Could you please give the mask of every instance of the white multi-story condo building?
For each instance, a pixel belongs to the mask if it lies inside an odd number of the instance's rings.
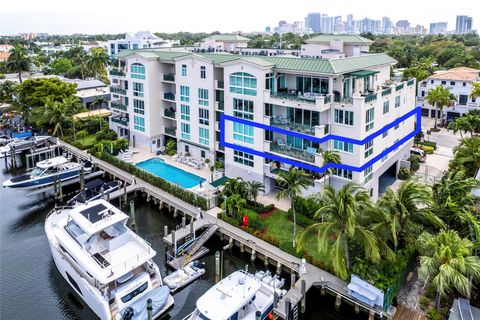
[[[429,90],[439,85],[449,89],[456,99],[451,101],[451,105],[443,107],[444,119],[449,119],[454,118],[469,112],[471,110],[480,110],[480,104],[478,100],[472,98],[470,95],[472,88],[472,83],[480,81],[480,70],[464,67],[458,67],[443,71],[438,71],[418,83],[417,98],[417,105],[422,107],[422,114],[425,116],[435,117],[435,112],[436,108],[428,103],[426,99]],[[439,113],[437,117],[441,117]]]
[[[313,169],[323,167],[322,150],[337,150],[343,165],[362,170],[336,169],[332,177],[328,178],[315,170],[307,170],[316,178],[315,184],[308,192],[318,191],[326,182],[339,186],[351,181],[366,185],[376,199],[384,175],[394,176],[409,157],[411,138],[384,156],[379,154],[415,131],[415,116],[408,117],[388,130],[381,129],[415,109],[415,80],[395,83],[390,80],[390,67],[397,62],[386,54],[360,54],[350,57],[327,59],[235,55],[222,53],[197,53],[168,50],[124,51],[118,55],[119,67],[110,70],[113,94],[111,107],[114,114],[111,118],[111,127],[121,135],[127,137],[134,146],[153,152],[163,149],[168,140],[175,139],[179,153],[189,152],[192,156],[225,162],[225,173],[229,178],[238,177],[263,183],[267,193],[275,189],[275,179],[279,171],[288,169],[291,165]],[[378,132],[374,139],[362,144],[353,144],[341,138],[362,140]],[[241,119],[256,122],[252,125],[235,122],[230,119]],[[234,149],[238,146],[253,150],[255,154]],[[318,140],[329,135],[339,136],[339,139]],[[219,121],[222,115],[229,116],[223,123],[223,132]],[[235,147],[222,146],[220,134],[224,134],[224,142]],[[257,125],[266,125],[274,128],[262,128]],[[302,136],[293,136],[290,132],[298,133]],[[280,161],[277,157],[282,157],[287,161]]]
[[[155,48],[167,48],[175,46],[181,43],[177,40],[165,40],[148,31],[141,31],[134,33],[126,33],[124,39],[110,40],[108,42],[108,52],[109,56],[113,56],[122,51],[125,50],[150,49]]]

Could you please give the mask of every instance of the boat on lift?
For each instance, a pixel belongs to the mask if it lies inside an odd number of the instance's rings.
[[[205,263],[199,260],[194,260],[184,266],[184,267],[177,270],[168,275],[163,279],[165,284],[169,287],[171,292],[174,292],[186,286],[202,276],[205,272]]]
[[[20,153],[23,151],[49,145],[51,144],[55,144],[54,138],[50,136],[26,136],[22,137],[13,138],[4,146],[0,148],[0,157],[9,156],[14,149],[16,154]]]
[[[67,206],[73,206],[86,203],[86,202],[96,200],[101,198],[102,194],[106,195],[115,191],[119,189],[119,183],[116,181],[105,182],[101,179],[96,179],[85,183],[85,187],[84,191],[79,193],[69,200],[67,202]]]

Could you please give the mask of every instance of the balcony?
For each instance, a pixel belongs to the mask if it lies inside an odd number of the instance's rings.
[[[404,87],[404,83],[402,83],[396,86],[396,91],[402,90]]]
[[[388,95],[390,95],[392,91],[392,90],[393,89],[389,88],[387,89],[386,89],[382,91],[382,97]]]
[[[217,101],[215,102],[216,110],[223,111],[224,111],[224,101]]]
[[[215,89],[220,90],[224,90],[224,81],[222,80],[215,80]]]
[[[112,101],[110,104],[111,108],[112,108],[125,112],[127,112],[127,106],[117,101]]]
[[[331,101],[330,96],[316,95],[302,95],[290,93],[286,93],[282,92],[272,93],[268,90],[265,90],[264,93],[265,102],[273,104],[293,107],[297,107],[314,111],[322,112],[328,110],[330,106]]]
[[[369,103],[377,100],[377,94],[375,93],[371,93],[373,94],[370,94],[364,97],[365,99],[365,103]]]
[[[171,118],[171,119],[175,119],[176,117],[176,112],[172,110],[168,109],[165,109],[164,112],[164,117]]]
[[[175,82],[175,75],[173,74],[164,74],[163,77],[163,81],[168,82]]]
[[[116,86],[110,86],[110,92],[112,93],[126,95],[127,91],[126,90]]]
[[[312,148],[303,150],[304,149],[298,149],[294,148],[289,145],[278,145],[280,144],[274,142],[270,142],[270,151],[273,152],[288,156],[289,157],[299,159],[303,161],[314,163],[315,159],[316,149]],[[311,151],[311,153],[307,152],[307,150]],[[315,153],[312,152],[315,151]]]
[[[173,93],[164,93],[163,95],[163,99],[169,101],[175,102],[175,94]]]
[[[122,76],[122,77],[126,76],[126,74],[123,70],[115,68],[114,68],[110,70],[109,69],[109,74],[115,76]]]
[[[414,79],[410,79],[409,81],[408,79],[407,86],[412,86],[414,84],[415,80]]]
[[[176,127],[164,127],[164,134],[167,135],[174,137],[176,137]]]
[[[291,131],[293,131],[310,135],[315,135],[315,128],[316,127],[312,126],[303,125],[295,123],[284,117],[279,117],[273,116],[270,120],[270,125],[274,127],[285,129]]]
[[[128,117],[111,117],[111,121],[114,123],[122,125],[128,127],[129,120]]]

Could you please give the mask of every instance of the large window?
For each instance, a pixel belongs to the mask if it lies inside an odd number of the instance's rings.
[[[257,89],[257,81],[255,77],[248,73],[238,72],[230,75],[230,92],[235,93],[249,95],[256,96],[257,92],[256,87]]]
[[[141,79],[145,80],[145,69],[144,65],[137,63],[133,63],[131,66],[131,76],[132,78]]]
[[[199,130],[199,143],[205,145],[209,145],[209,129],[204,128],[200,127]]]
[[[190,119],[190,106],[188,105],[181,104],[181,120],[189,121]]]
[[[201,79],[205,79],[206,77],[206,68],[205,66],[201,66],[200,69],[200,77]]]
[[[245,165],[245,166],[254,167],[254,156],[248,153],[243,152],[236,150],[234,150],[234,162],[236,162]]]
[[[189,102],[190,100],[190,91],[188,86],[180,86],[180,100],[184,102]]]
[[[134,115],[134,129],[143,132],[145,132],[145,119],[142,117]]]
[[[199,108],[199,123],[203,125],[209,125],[209,110],[207,109]]]
[[[372,140],[368,142],[364,145],[365,149],[365,158],[367,158],[371,155],[373,154],[373,140]]]
[[[372,179],[373,175],[372,170],[373,172],[373,166],[371,166],[367,167],[364,171],[364,175],[365,179],[364,178],[364,183],[366,183],[370,181]]]
[[[183,64],[182,63],[181,71],[181,75],[184,77],[188,76],[187,75],[187,65]]]
[[[133,82],[132,84],[133,96],[142,97],[144,97],[144,87],[143,83],[141,83]]]
[[[190,140],[191,137],[190,132],[190,124],[181,122],[181,137],[184,139]]]
[[[329,82],[328,78],[305,77],[298,76],[296,80],[297,91],[304,93],[315,93],[328,94],[329,92]]]
[[[351,170],[339,169],[335,169],[334,174],[334,175],[342,177],[349,180],[352,180],[353,174]]]
[[[372,129],[373,129],[374,125],[374,108],[373,108],[366,110],[366,124],[365,128],[366,132],[367,132]]]
[[[334,140],[333,148],[336,150],[342,151],[344,152],[353,153],[353,144],[351,143],[344,142],[342,141]]]
[[[343,124],[351,126],[355,125],[354,124],[354,112],[352,111],[346,111],[339,109],[334,109],[334,122],[336,123]]]
[[[144,115],[144,101],[135,99],[133,99],[133,107],[134,113],[135,113],[139,114]]]
[[[208,90],[206,89],[198,89],[198,104],[202,106],[208,106]]]
[[[236,122],[234,122],[234,134],[233,136],[235,140],[247,143],[253,144],[254,142],[254,130],[253,126],[251,126],[243,124]]]
[[[460,94],[459,97],[459,105],[466,105],[468,100],[468,95]]]
[[[236,117],[252,120],[253,120],[254,114],[254,105],[253,101],[246,100],[234,98],[233,101],[233,115]]]

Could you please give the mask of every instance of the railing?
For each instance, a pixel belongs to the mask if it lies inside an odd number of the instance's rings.
[[[115,109],[116,109],[126,112],[127,110],[127,106],[121,103],[116,101],[112,101],[111,103],[111,107]]]
[[[409,79],[411,80],[408,80],[407,84],[408,86],[412,86],[414,83],[414,79]]]
[[[377,95],[378,94],[374,93],[372,94],[371,94],[365,97],[365,103],[367,103],[375,101],[377,99]]]
[[[126,74],[123,70],[117,69],[113,69],[109,70],[109,72],[110,75],[119,76],[126,76]]]
[[[175,94],[171,93],[164,93],[164,99],[167,100],[171,101],[175,101]]]
[[[301,95],[288,93],[278,92],[276,93],[271,93],[270,95],[272,98],[281,99],[304,102],[305,103],[314,104],[316,103],[315,98],[315,96],[308,97]]]
[[[164,116],[167,117],[175,119],[176,112],[169,109],[165,109],[164,112]]]
[[[174,82],[175,80],[175,75],[173,74],[164,74],[163,76],[163,80],[165,81]]]
[[[315,127],[313,126],[309,126],[305,125],[297,124],[287,119],[273,116],[271,119],[270,124],[271,126],[285,129],[289,130],[303,133],[311,135],[315,135]]]
[[[388,95],[390,95],[392,91],[392,90],[393,89],[389,88],[387,89],[386,89],[382,91],[382,97]]]
[[[126,126],[128,126],[128,118],[116,118],[112,117],[111,120],[112,122]]]
[[[174,127],[165,127],[164,130],[165,130],[165,134],[171,135],[172,136],[176,136],[176,128]]]
[[[122,262],[116,265],[107,267],[111,272],[113,274],[118,274],[125,273],[125,271],[129,271],[132,270],[138,266],[142,264],[150,258],[151,254],[151,249],[149,248],[144,252],[131,256],[127,259],[126,259]]]
[[[282,154],[292,157],[300,159],[304,161],[311,162],[315,162],[315,155],[308,154],[305,150],[296,149],[290,146],[284,145],[278,145],[277,143],[271,142],[270,145],[270,151],[276,152]]]
[[[110,91],[113,93],[119,94],[126,95],[126,90],[116,86],[110,86]]]
[[[402,90],[404,87],[404,83],[400,84],[396,86],[396,91]]]
[[[331,97],[329,96],[325,96],[324,99],[324,104],[326,104],[330,103],[331,99]]]
[[[344,97],[341,102],[347,104],[352,104],[353,102],[353,98],[351,97]],[[324,102],[327,103],[329,102]]]

